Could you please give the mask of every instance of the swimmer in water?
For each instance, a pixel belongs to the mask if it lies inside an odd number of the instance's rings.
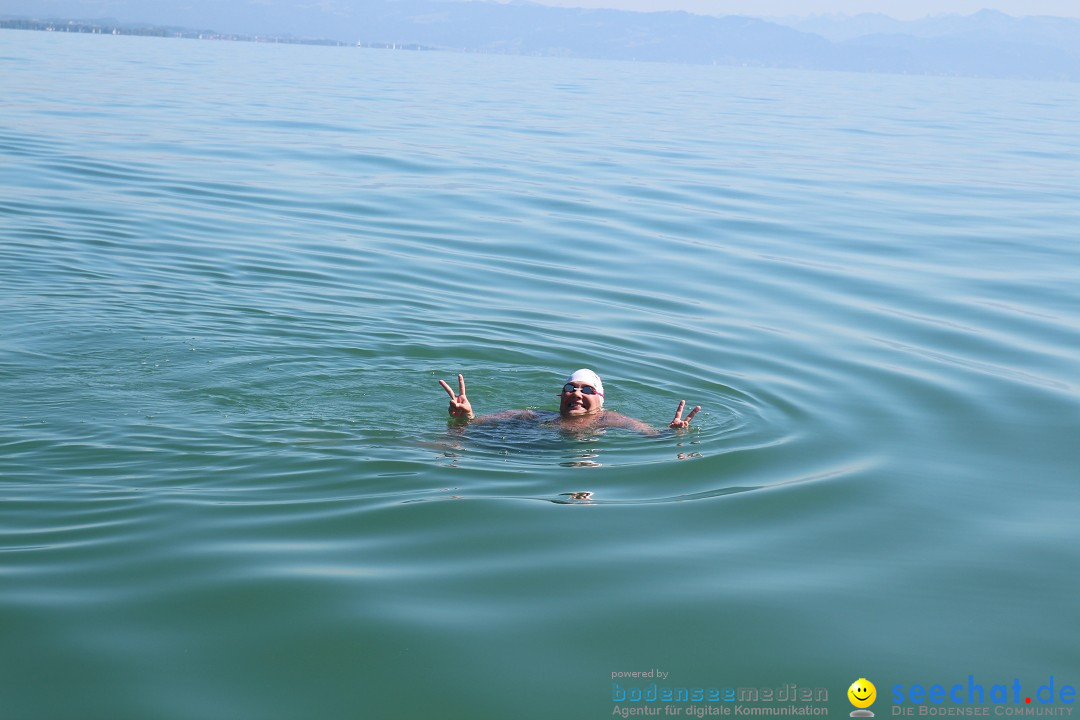
[[[526,410],[509,410],[476,417],[467,397],[463,375],[458,375],[459,392],[455,394],[448,382],[440,380],[440,384],[450,397],[449,415],[464,422],[483,423],[512,419],[531,420],[556,423],[565,428],[620,427],[651,435],[658,432],[655,428],[643,422],[603,408],[604,394],[602,381],[596,373],[587,369],[581,369],[569,376],[560,393],[560,406],[558,414],[548,411]],[[680,429],[689,427],[691,421],[701,408],[696,406],[683,418],[685,400],[681,400],[669,428]]]

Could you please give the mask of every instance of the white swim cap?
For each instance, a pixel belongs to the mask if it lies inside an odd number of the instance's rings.
[[[601,398],[602,403],[604,393],[603,384],[599,376],[593,371],[589,369],[579,369],[569,376],[566,382],[581,382],[593,386]]]

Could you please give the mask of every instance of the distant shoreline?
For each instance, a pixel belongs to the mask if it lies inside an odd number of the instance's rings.
[[[159,37],[166,38],[306,45],[423,51],[433,51],[438,49],[415,44],[385,43],[349,43],[337,40],[304,38],[275,35],[252,35],[229,33],[220,33],[216,31],[153,25],[139,25],[64,19],[38,20],[34,19],[0,18],[0,29],[5,29],[99,35]]]
[[[985,78],[1031,81],[1080,82],[1080,21],[1053,17],[1019,18],[984,10],[969,16],[946,17],[913,23],[894,21],[801,30],[748,16],[711,17],[669,12],[592,11],[556,8],[527,3],[435,2],[431,0],[399,0],[370,15],[335,25],[319,13],[278,18],[263,28],[268,34],[226,33],[171,24],[186,20],[168,15],[138,23],[111,18],[69,19],[0,15],[0,29],[326,46],[518,56],[850,72],[897,75]],[[438,23],[424,12],[438,6]],[[219,20],[215,24],[233,25],[237,21]],[[288,33],[275,32],[278,27],[290,28]],[[192,17],[190,25],[203,21]]]

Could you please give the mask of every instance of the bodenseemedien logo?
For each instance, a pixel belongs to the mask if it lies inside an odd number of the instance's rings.
[[[864,678],[861,678],[852,683],[848,690],[848,696],[849,700],[856,709],[850,713],[850,717],[874,717],[874,713],[867,709],[873,704],[876,699],[876,688],[871,682]]]

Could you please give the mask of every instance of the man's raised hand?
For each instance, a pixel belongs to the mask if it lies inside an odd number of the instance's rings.
[[[695,406],[690,412],[685,419],[682,419],[682,415],[685,405],[685,400],[681,400],[679,404],[674,418],[668,427],[673,428],[688,428],[694,416],[701,410],[701,406]]]
[[[465,382],[462,374],[458,374],[459,393],[456,396],[450,385],[446,382],[440,379],[440,384],[450,397],[449,407],[448,411],[451,416],[457,418],[470,419],[474,416],[471,404],[466,396]]]

